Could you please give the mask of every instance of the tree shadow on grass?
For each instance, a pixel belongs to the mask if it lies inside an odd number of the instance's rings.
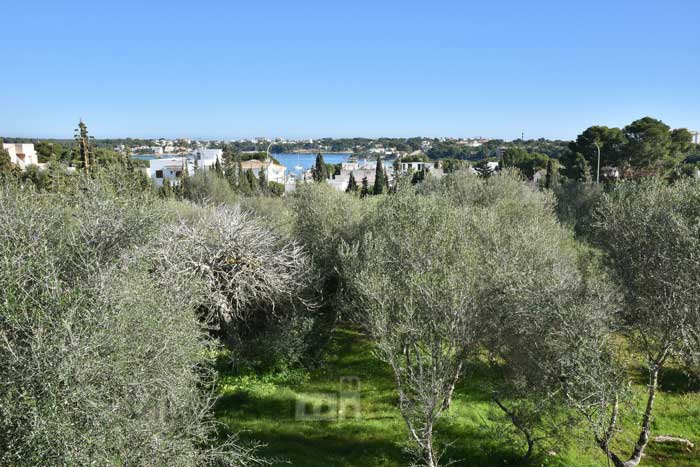
[[[530,460],[527,464],[522,464],[522,457],[526,451],[525,443],[520,444],[519,440],[508,440],[485,427],[466,427],[457,423],[443,423],[438,428],[438,439],[444,444],[448,445],[443,457],[443,461],[456,461],[453,465],[460,466],[497,467],[529,465],[534,466],[551,466],[558,465],[550,459],[546,461],[544,453],[538,452]]]
[[[659,375],[659,389],[664,392],[682,395],[683,394],[700,392],[700,377],[689,373],[680,367],[674,366],[668,366],[663,368]],[[638,366],[633,374],[633,381],[637,384],[644,386],[648,385],[649,371],[646,367]]]
[[[217,416],[234,416],[258,420],[264,418],[279,420],[289,420],[294,419],[296,399],[289,397],[265,397],[259,396],[243,390],[221,396],[215,405],[214,410]]]
[[[697,467],[700,463],[700,451],[696,448],[691,452],[689,452],[679,445],[667,444],[660,444],[651,442],[645,452],[645,462],[653,463],[654,465],[680,467]]]
[[[404,465],[404,455],[397,444],[386,440],[348,436],[342,434],[310,435],[306,433],[281,433],[254,431],[245,434],[253,439],[267,444],[267,448],[263,449],[261,453],[278,459],[273,465],[284,465],[285,460],[295,466],[355,466],[360,467],[380,465]]]

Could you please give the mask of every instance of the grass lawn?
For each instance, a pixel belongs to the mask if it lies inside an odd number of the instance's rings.
[[[323,466],[355,466],[359,467],[407,465],[410,459],[405,453],[407,430],[397,408],[397,397],[390,369],[372,355],[370,344],[358,332],[344,329],[336,332],[327,354],[324,367],[310,373],[292,372],[281,375],[221,375],[220,385],[221,399],[216,407],[217,417],[232,432],[241,432],[241,438],[266,443],[259,455],[275,459],[274,465]],[[489,375],[485,368],[475,368],[476,374],[460,385],[449,413],[437,425],[438,436],[444,442],[452,442],[443,459],[459,459],[458,466],[501,466],[513,464],[523,446],[518,439],[506,438],[503,424],[496,421],[500,414],[491,402],[487,384]],[[662,382],[662,391],[657,400],[652,436],[662,434],[686,437],[694,442],[700,441],[700,393],[690,392],[687,380],[681,374],[670,371]],[[575,430],[567,435],[565,446],[558,444],[556,455],[542,455],[534,465],[587,467],[608,465],[583,430]],[[651,443],[641,466],[700,467],[700,447],[690,454],[675,446]],[[624,453],[631,449],[636,432],[628,429],[618,440]],[[641,394],[644,389],[641,384],[635,388]],[[629,421],[631,429],[638,421]],[[359,413],[351,409],[359,405]],[[641,398],[636,405],[643,407]]]

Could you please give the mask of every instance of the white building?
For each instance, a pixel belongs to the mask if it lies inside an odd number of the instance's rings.
[[[348,186],[351,173],[359,188],[361,187],[363,178],[366,178],[370,190],[373,186],[375,181],[376,171],[376,161],[367,160],[359,161],[352,159],[342,163],[340,174],[336,174],[334,178],[328,179],[327,183],[339,191],[346,191]],[[394,179],[394,172],[392,164],[384,163],[384,171],[385,175],[390,182]],[[310,179],[311,174],[307,175]]]
[[[179,183],[179,179],[186,169],[191,174],[190,170],[194,170],[192,161],[185,157],[172,157],[168,158],[153,159],[149,161],[148,176],[154,180],[157,186],[162,186],[165,179],[169,180],[172,185],[176,185]]]
[[[185,169],[189,175],[193,175],[196,169],[212,169],[218,160],[222,163],[223,150],[219,149],[202,149],[194,151],[191,155],[153,159],[149,161],[148,177],[153,178],[157,186],[162,186],[164,180],[168,179],[172,185],[177,185]]]
[[[255,159],[241,162],[241,167],[244,172],[250,169],[255,177],[259,177],[260,170],[263,170],[268,181],[283,184],[285,183],[285,177],[286,167],[275,163],[270,160],[266,161],[262,161]]]
[[[34,165],[38,164],[38,158],[33,144],[21,144],[3,143],[3,149],[9,153],[10,157],[10,162],[23,170],[29,165]]]
[[[419,171],[421,170],[434,171],[442,168],[442,164],[440,161],[412,161],[406,162],[399,160],[399,167],[401,172],[405,173],[409,171]]]
[[[486,162],[486,166],[485,169],[489,172],[493,172],[499,170],[500,165],[499,162],[493,161],[488,161],[490,162]],[[477,171],[472,165],[468,169],[469,173],[475,174],[479,173],[478,169]]]
[[[693,143],[696,144],[700,144],[700,132],[698,131],[691,131],[692,139]]]
[[[192,157],[197,160],[199,167],[206,168],[214,166],[217,160],[221,163],[223,163],[222,157],[223,155],[223,149],[197,149],[192,153]]]

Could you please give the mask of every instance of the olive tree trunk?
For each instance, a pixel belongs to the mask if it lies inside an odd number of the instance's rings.
[[[615,405],[611,421],[610,428],[604,437],[597,440],[598,445],[606,454],[616,467],[635,467],[639,465],[641,461],[646,447],[650,439],[650,426],[652,415],[658,384],[658,375],[662,366],[662,362],[657,362],[652,367],[650,372],[647,396],[647,401],[642,421],[641,430],[638,438],[631,455],[625,462],[617,455],[609,450],[609,442],[613,434],[617,418],[617,402]]]

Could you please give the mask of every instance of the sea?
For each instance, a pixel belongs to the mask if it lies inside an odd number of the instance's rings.
[[[315,153],[280,153],[276,154],[271,154],[271,156],[278,160],[283,165],[287,168],[287,174],[291,173],[299,176],[315,165],[316,155]],[[349,153],[324,153],[323,156],[324,162],[328,164],[337,164],[345,161],[352,155]]]

